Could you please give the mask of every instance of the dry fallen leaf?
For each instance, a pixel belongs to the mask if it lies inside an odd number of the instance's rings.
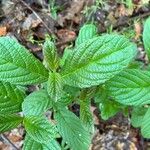
[[[10,140],[14,143],[14,142],[18,142],[22,140],[22,137],[19,135],[10,134],[9,137]]]
[[[66,9],[65,14],[65,16],[60,14],[61,15],[58,15],[57,23],[58,21],[59,25],[64,26],[65,19],[66,20],[71,20],[76,23],[78,23],[76,24],[80,23],[82,17],[81,12],[82,11],[84,7],[84,2],[85,4],[86,0],[72,0],[71,6],[70,7]]]
[[[132,0],[133,3],[137,5],[139,4],[139,2],[143,1],[141,0]]]
[[[5,27],[0,27],[0,36],[5,36],[7,33],[7,28]]]
[[[75,38],[76,37],[76,33],[73,31],[72,31],[65,29],[62,29],[58,30],[57,34],[60,39],[64,41],[69,41]]]
[[[108,14],[107,19],[109,19],[112,24],[114,25],[118,22],[117,21],[114,16],[114,11],[113,13],[112,11]]]
[[[117,150],[123,150],[124,148],[124,143],[121,143],[119,140],[116,146],[117,148]]]
[[[141,35],[141,24],[139,22],[135,22],[134,24],[135,36],[135,40],[139,39],[139,38]]]
[[[121,4],[118,9],[119,13],[119,16],[123,16],[128,15],[126,13],[126,9],[124,4]]]
[[[0,150],[4,150],[8,149],[8,145],[7,145],[0,141]]]
[[[79,14],[83,8],[84,2],[86,0],[73,0],[72,4],[70,8],[68,8],[67,12],[67,16],[66,14],[65,19],[72,20],[73,19],[75,15]]]

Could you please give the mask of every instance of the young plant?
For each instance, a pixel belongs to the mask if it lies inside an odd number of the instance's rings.
[[[58,15],[57,14],[58,10],[62,9],[60,7],[56,6],[56,4],[55,0],[48,0],[49,5],[48,5],[51,15],[51,17],[55,20],[57,20]]]
[[[150,111],[145,109],[145,105],[149,103],[149,87],[150,75],[149,71],[144,71],[137,69],[131,69],[130,65],[137,53],[137,46],[121,35],[110,35],[108,34],[99,36],[94,25],[89,24],[82,27],[76,40],[74,50],[65,50],[62,58],[59,57],[54,43],[50,39],[46,39],[43,48],[44,59],[43,64],[31,54],[21,45],[14,39],[7,37],[0,37],[0,112],[0,133],[16,128],[20,123],[24,126],[26,133],[23,149],[28,150],[32,149],[35,150],[46,150],[50,149],[55,150],[67,149],[78,150],[88,150],[91,141],[94,125],[92,114],[90,110],[90,104],[92,97],[99,106],[103,120],[115,115],[118,111],[122,111],[126,112],[128,106],[136,106],[135,109],[142,108],[143,110],[141,115],[138,110],[134,110],[132,122],[138,118],[145,119],[141,122],[142,132],[145,137],[150,137],[149,126],[150,122],[148,117]],[[40,85],[38,90],[26,96],[24,85]],[[76,103],[80,105],[80,111],[78,116],[71,111],[71,106]],[[52,114],[51,119],[48,119],[46,113],[49,110]],[[57,138],[61,138],[61,142],[57,142]],[[144,118],[140,117],[146,112]]]

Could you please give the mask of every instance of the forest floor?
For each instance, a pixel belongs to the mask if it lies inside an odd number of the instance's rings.
[[[148,16],[150,16],[150,7],[149,0],[127,0],[129,1],[121,0],[58,0],[0,0],[0,36],[8,35],[14,37],[28,49],[32,53],[41,60],[43,60],[42,49],[42,45],[44,41],[46,35],[53,35],[56,39],[56,43],[58,50],[61,55],[66,47],[74,43],[79,31],[80,27],[84,24],[89,22],[93,22],[97,25],[99,34],[108,33],[112,33],[116,32],[124,35],[129,38],[133,41],[137,43],[139,52],[138,60],[146,62],[147,60],[143,51],[142,38],[143,23]],[[150,142],[142,137],[139,129],[136,129],[131,126],[129,117],[125,117],[120,113],[106,121],[102,120],[99,112],[96,106],[91,106],[91,108],[94,113],[95,126],[96,128],[93,138],[90,150],[146,150],[150,149]],[[15,129],[0,136],[0,150],[14,150],[21,149],[23,142],[25,133],[23,128],[19,127],[18,129]],[[74,106],[74,111],[78,111],[78,107]],[[35,90],[31,88],[30,90]]]

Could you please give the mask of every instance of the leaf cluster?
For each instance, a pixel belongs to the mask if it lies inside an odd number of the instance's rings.
[[[118,112],[121,111],[125,114],[130,106],[132,109],[131,123],[136,127],[141,127],[143,137],[150,138],[150,110],[149,106],[150,100],[150,72],[147,70],[141,70],[135,65],[135,60],[137,53],[137,48],[135,44],[128,39],[121,35],[114,34],[98,35],[96,27],[92,24],[86,24],[81,29],[75,43],[75,47],[71,50],[66,50],[61,58],[57,53],[57,49],[54,44],[50,39],[46,39],[43,48],[44,61],[42,63],[31,54],[26,48],[10,37],[0,37],[0,112],[0,132],[4,132],[12,129],[16,127],[20,124],[24,126],[26,133],[23,149],[28,150],[32,149],[35,150],[53,150],[70,149],[75,150],[79,149],[84,150],[88,150],[91,140],[94,127],[92,112],[90,108],[91,100],[92,98],[101,111],[101,117],[106,120],[113,116]],[[150,59],[150,17],[146,22],[144,27],[143,38],[146,53]],[[40,89],[28,95],[26,93],[25,85],[40,85]],[[78,116],[71,112],[69,108],[76,103],[80,105],[80,115]],[[53,117],[49,118],[46,117],[46,112],[51,112]],[[58,143],[56,139],[62,137],[62,142]],[[21,111],[24,115],[19,115]]]

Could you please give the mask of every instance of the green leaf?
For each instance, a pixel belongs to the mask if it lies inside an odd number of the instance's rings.
[[[143,62],[139,61],[134,61],[130,63],[128,67],[128,69],[141,69],[145,68],[145,64]]]
[[[21,105],[25,96],[24,92],[21,90],[16,86],[9,83],[0,82],[0,112],[4,114],[9,114],[19,112],[21,111]]]
[[[62,110],[58,110],[60,111],[56,112],[55,116],[54,116],[57,122],[57,126],[60,133],[63,138],[70,147],[73,150],[81,149],[82,150],[87,150],[90,144],[90,136],[89,132],[87,132],[85,128],[77,116],[68,110],[64,109]]]
[[[82,88],[94,86],[103,83],[111,78],[115,75],[122,71],[130,62],[136,54],[136,46],[133,44],[127,39],[122,36],[116,35],[104,35],[104,36],[93,38],[84,43],[79,46],[73,51],[68,59],[65,64],[62,72],[62,76],[64,80],[65,83],[71,86],[79,87]]]
[[[53,140],[49,142],[48,143],[43,145],[43,150],[61,150],[61,148],[57,141],[55,140]]]
[[[101,103],[99,104],[99,108],[101,112],[101,116],[103,120],[107,120],[115,115],[117,114],[115,113],[118,113],[121,109],[119,104],[109,100],[108,100],[106,101],[104,102],[106,103]]]
[[[148,108],[142,107],[135,107],[132,112],[131,115],[131,122],[132,126],[136,128],[141,126],[143,122],[143,117],[144,119],[145,113],[146,113]]]
[[[34,140],[28,135],[26,135],[24,143],[23,150],[32,150],[30,149],[35,150],[61,150],[60,146],[56,140],[52,140],[47,142],[48,143],[43,144],[42,142],[42,144],[37,142]]]
[[[94,97],[95,104],[96,103],[101,103],[106,100],[107,100],[109,96],[107,91],[104,85],[100,86],[99,85],[97,92]]]
[[[26,135],[23,147],[23,150],[43,150],[43,149],[42,145],[44,144],[39,143],[34,140],[28,135]]]
[[[80,100],[80,119],[88,130],[89,132],[91,130],[92,131],[94,127],[93,118],[90,108],[90,100],[88,99],[82,99],[84,100]]]
[[[28,96],[25,99],[22,105],[23,112],[26,116],[31,115],[38,116],[44,113],[49,107],[50,103],[50,99],[48,94],[47,91],[43,90],[38,90],[40,91],[36,91],[32,93]]]
[[[54,70],[52,71],[56,70],[59,64],[59,61],[55,45],[50,39],[46,39],[45,44],[44,42],[43,50],[44,58],[46,66],[49,70]]]
[[[72,104],[73,101],[79,96],[80,90],[79,88],[71,87],[67,85],[66,85],[62,87],[64,88],[63,89],[62,93],[61,93],[59,98],[57,102],[53,103],[53,107],[55,104],[56,108],[59,107],[63,107],[63,108],[71,104]]]
[[[128,69],[124,71],[117,75],[106,83],[106,87],[111,96],[117,101],[125,105],[136,105],[134,106],[148,104],[150,103],[150,82],[150,73],[149,71],[145,71],[134,69]]]
[[[97,36],[97,29],[95,25],[91,24],[87,24],[85,25],[80,29],[78,37],[76,40],[75,44],[76,46],[80,45],[80,44],[85,42],[86,41],[90,39],[92,39],[92,38]]]
[[[144,25],[143,38],[143,39],[145,50],[147,54],[149,59],[150,59],[150,16],[146,21]]]
[[[72,96],[63,91],[64,92],[60,95],[62,95],[55,104],[54,102],[53,105],[54,106],[59,107],[57,106],[62,107],[63,107],[63,108],[71,104],[73,100],[74,100]]]
[[[106,89],[105,86],[100,86],[94,98],[95,102],[99,104],[99,108],[101,112],[101,116],[103,120],[107,120],[111,117],[112,117],[122,109],[122,105],[117,102],[111,100],[113,99],[110,99],[109,94]]]
[[[87,130],[94,133],[94,127],[93,116],[90,108],[91,100],[95,94],[96,90],[95,86],[94,88],[87,89],[83,89],[81,92],[79,97],[80,101],[80,119],[83,123]]]
[[[56,107],[59,107],[57,106],[61,107],[65,108],[63,107],[70,105],[74,100],[78,98],[80,93],[80,89],[75,87],[67,86],[69,85],[65,85],[64,84],[63,89],[61,96],[57,102],[56,104],[55,102]]]
[[[48,93],[52,99],[52,100],[56,101],[61,97],[63,85],[62,87],[62,79],[59,73],[54,72],[50,72],[49,75],[49,77],[47,85],[47,89]]]
[[[72,45],[70,46],[65,48],[64,53],[63,51],[63,55],[60,61],[60,66],[63,67],[65,63],[67,60],[67,59],[72,52]]]
[[[67,93],[65,94],[70,95],[71,98],[72,96],[72,99],[79,97],[80,93],[80,88],[68,86],[69,85],[64,85],[63,90]]]
[[[29,117],[25,117],[24,122],[25,128],[29,136],[35,140],[36,141],[40,143],[46,143],[51,140],[55,138],[57,133],[55,126],[50,123],[46,118],[38,116],[27,116]]]
[[[21,46],[17,41],[8,37],[0,37],[0,81],[10,82],[11,83],[16,84],[20,84],[25,85],[32,84],[41,83],[47,80],[48,78],[48,72],[44,67],[40,61],[36,59],[33,55],[28,52],[25,47]]]
[[[0,114],[0,133],[5,132],[14,128],[15,128],[22,122],[23,118],[17,115],[6,115]]]
[[[149,107],[143,119],[143,120],[141,128],[142,135],[146,138],[150,138],[150,109]]]

